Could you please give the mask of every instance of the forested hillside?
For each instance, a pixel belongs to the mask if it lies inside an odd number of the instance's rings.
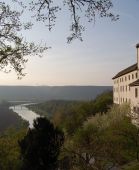
[[[25,128],[18,130],[4,132],[0,138],[0,169],[5,170],[9,169],[16,170],[37,170],[39,169],[44,170],[46,169],[53,170],[111,170],[115,169],[122,170],[139,170],[139,135],[138,128],[131,123],[130,112],[130,108],[128,104],[125,104],[120,106],[112,104],[112,93],[108,92],[98,96],[96,99],[89,101],[51,101],[36,105],[37,107],[31,105],[31,109],[39,109],[41,114],[49,118],[49,120],[44,117],[39,118],[34,121],[34,128],[29,130]],[[48,116],[48,112],[51,112],[51,116]]]
[[[19,101],[17,100],[30,101],[37,101],[56,100],[89,100],[93,99],[98,95],[106,91],[112,90],[112,87],[110,86],[0,86],[0,100],[15,101],[13,100]]]
[[[106,112],[110,106],[111,106],[113,102],[112,95],[112,91],[108,91],[110,92],[101,93],[103,94],[97,96],[94,100],[85,101],[61,100],[52,100],[41,103],[34,105],[29,105],[28,107],[32,110],[36,112],[41,115],[50,117],[49,116],[54,118],[55,115],[63,114],[69,116],[73,114],[78,112],[80,113],[81,111],[86,113],[89,117],[89,115],[94,115],[98,112]]]
[[[10,109],[9,108],[10,105],[6,102],[2,102],[1,104],[0,102],[0,133],[1,133],[5,130],[9,128],[13,128],[20,129],[24,127],[27,127],[28,126],[28,122],[24,120],[20,117],[17,115],[18,114],[14,112]]]

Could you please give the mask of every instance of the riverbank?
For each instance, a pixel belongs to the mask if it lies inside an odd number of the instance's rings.
[[[1,104],[0,107],[0,133],[1,133],[7,129],[12,128],[19,129],[23,128],[27,128],[29,124],[28,123],[28,122],[24,120],[20,117],[12,110],[8,107],[10,106],[6,106]]]
[[[18,116],[19,116],[24,120],[28,121],[30,129],[31,128],[33,127],[33,123],[34,119],[35,119],[40,116],[36,113],[28,109],[26,106],[30,105],[27,103],[28,104],[23,104],[14,106],[10,106],[10,110],[11,109],[15,112],[16,112]],[[33,102],[32,104],[34,104]]]

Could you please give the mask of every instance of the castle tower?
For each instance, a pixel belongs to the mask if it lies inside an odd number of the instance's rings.
[[[138,72],[139,74],[139,42],[136,46],[137,50],[137,60]],[[138,76],[138,78],[139,78],[139,77]]]

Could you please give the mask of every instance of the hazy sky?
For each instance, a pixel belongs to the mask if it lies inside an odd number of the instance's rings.
[[[87,27],[83,35],[84,42],[76,40],[69,44],[66,43],[66,38],[69,34],[68,19],[68,15],[67,15],[61,11],[60,16],[56,23],[56,25],[50,33],[43,24],[39,23],[35,25],[31,31],[26,33],[22,33],[26,38],[28,40],[38,42],[42,41],[47,43],[47,45],[53,47],[47,51],[42,58],[31,56],[25,70],[27,74],[22,80],[17,80],[17,76],[14,72],[9,74],[7,74],[0,72],[0,85],[111,85],[112,83],[111,78],[120,70],[133,64],[137,61],[136,56],[136,50],[135,46],[139,41],[139,0],[114,0],[114,5],[113,12],[120,15],[119,21],[111,22],[110,19],[98,19],[95,24],[86,24]],[[28,18],[28,14],[26,14],[25,18]]]

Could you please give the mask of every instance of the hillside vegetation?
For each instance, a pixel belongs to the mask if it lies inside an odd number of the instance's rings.
[[[54,100],[89,100],[93,99],[98,95],[106,91],[111,90],[112,90],[112,87],[110,86],[0,86],[0,100],[15,101],[33,101],[31,102]]]
[[[94,100],[86,102],[66,101],[52,101],[40,104],[36,107],[41,109],[41,114],[48,116],[47,112],[49,111],[51,115],[50,119],[51,123],[43,118],[40,119],[40,123],[39,126],[36,120],[34,129],[30,130],[25,129],[11,134],[11,132],[6,132],[6,135],[1,135],[0,140],[0,168],[4,170],[8,169],[17,170],[23,169],[22,165],[27,166],[26,162],[35,170],[48,170],[50,166],[52,170],[111,170],[115,169],[122,170],[139,170],[139,129],[131,123],[131,120],[129,116],[130,112],[130,108],[127,104],[119,106],[112,104],[112,93],[105,93],[99,96]],[[57,132],[66,136],[61,138],[63,146],[54,151],[52,145],[59,144],[60,136],[57,139],[57,143],[54,135],[51,136],[47,126],[50,126],[53,129],[51,133],[54,134]],[[42,163],[42,157],[45,161],[46,156],[50,159],[49,164]],[[48,137],[55,143],[48,142],[46,145],[43,138],[45,137],[46,142]],[[55,152],[57,153],[58,159],[49,156]],[[22,141],[22,147],[19,145],[18,141]],[[33,155],[36,151],[38,156]],[[50,163],[54,161],[54,166]],[[48,122],[47,125],[43,122]],[[50,155],[47,155],[49,150]],[[13,159],[15,163],[13,165]],[[31,164],[35,161],[35,164]],[[51,150],[48,149],[50,146]],[[46,167],[42,169],[41,167]],[[52,124],[53,121],[54,127]]]
[[[14,128],[19,129],[25,127],[29,126],[28,125],[28,122],[24,120],[20,117],[17,115],[18,114],[14,112],[10,109],[9,108],[10,105],[6,102],[1,102],[0,105],[0,133],[9,128]]]

